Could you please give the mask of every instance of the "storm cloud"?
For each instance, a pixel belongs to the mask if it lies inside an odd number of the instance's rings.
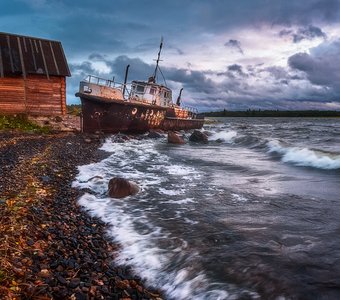
[[[238,40],[230,39],[229,41],[224,44],[224,46],[234,49],[239,52],[239,53],[244,54],[242,48],[241,49],[241,44]]]
[[[321,38],[326,39],[327,37],[326,33],[323,32],[321,28],[312,25],[308,25],[310,26],[299,28],[295,31],[291,29],[284,29],[280,31],[279,35],[282,37],[291,37],[291,38],[294,43],[298,43],[306,39],[310,40],[316,38]]]
[[[340,109],[340,92],[339,88],[340,50],[340,0],[317,0],[295,1],[278,0],[210,1],[201,0],[193,1],[165,0],[161,2],[153,0],[118,0],[114,1],[66,0],[3,0],[0,4],[0,21],[1,31],[62,41],[73,77],[67,79],[67,102],[72,103],[79,101],[74,96],[80,82],[88,73],[122,82],[126,66],[130,65],[129,79],[146,80],[153,72],[160,39],[164,35],[164,43],[161,66],[166,82],[174,91],[174,95],[183,87],[183,99],[201,110],[209,110],[222,108],[233,109],[264,108],[291,109],[314,108],[326,109],[330,107]],[[163,83],[163,77],[159,74],[158,81]]]
[[[329,90],[329,94],[333,93],[334,99],[339,99],[340,88],[339,84],[340,80],[340,75],[339,71],[340,65],[340,39],[334,42],[329,44],[322,44],[316,48],[312,49],[310,54],[306,53],[298,53],[292,56],[288,59],[289,66],[293,69],[298,70],[304,73],[311,84],[319,86]]]

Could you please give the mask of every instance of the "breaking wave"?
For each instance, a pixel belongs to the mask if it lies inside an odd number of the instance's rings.
[[[323,152],[316,150],[312,150],[307,148],[289,147],[283,146],[278,140],[274,140],[267,143],[268,151],[270,153],[277,153],[281,155],[281,159],[283,162],[292,163],[298,166],[304,166],[330,170],[331,169],[340,169],[340,155],[331,153]]]
[[[233,142],[235,137],[237,136],[237,132],[232,130],[230,131],[222,131],[213,133],[209,138],[210,141],[219,141],[227,143],[231,143]]]

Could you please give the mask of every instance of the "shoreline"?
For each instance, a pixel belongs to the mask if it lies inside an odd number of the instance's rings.
[[[5,299],[42,297],[38,299],[162,299],[160,292],[144,285],[142,281],[142,274],[134,275],[128,266],[117,266],[114,261],[115,253],[120,246],[106,239],[107,226],[97,218],[92,217],[76,202],[85,191],[70,187],[77,172],[77,166],[99,161],[105,157],[105,153],[97,149],[103,142],[103,136],[74,133],[34,134],[11,131],[0,131],[0,188],[2,192],[0,198],[0,269],[0,298]]]

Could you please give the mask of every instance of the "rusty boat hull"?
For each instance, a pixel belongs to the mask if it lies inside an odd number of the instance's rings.
[[[158,129],[166,131],[172,131],[196,129],[201,129],[204,123],[204,118],[198,115],[193,118],[178,118],[175,114],[174,109],[170,107],[164,107],[157,105],[151,105],[147,103],[126,101],[122,100],[109,99],[83,93],[77,93],[76,96],[80,97],[82,105],[82,128],[83,132],[92,133],[96,132],[113,133],[123,132],[136,133],[141,133]]]

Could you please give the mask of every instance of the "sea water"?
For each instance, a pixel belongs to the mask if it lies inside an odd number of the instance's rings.
[[[168,145],[166,135],[156,140],[144,136],[121,143],[117,143],[114,136],[107,138],[101,149],[108,153],[108,157],[97,163],[79,167],[79,174],[72,185],[89,190],[78,201],[91,215],[97,216],[110,225],[108,229],[109,235],[120,247],[116,263],[129,266],[149,284],[162,290],[167,299],[340,299],[340,120],[331,118],[224,118],[213,124],[205,125],[203,129],[209,136],[209,144],[197,144],[188,142],[184,145]],[[134,181],[142,188],[137,195],[121,199],[110,199],[107,194],[108,180],[117,176]],[[191,132],[181,132],[187,139]]]

